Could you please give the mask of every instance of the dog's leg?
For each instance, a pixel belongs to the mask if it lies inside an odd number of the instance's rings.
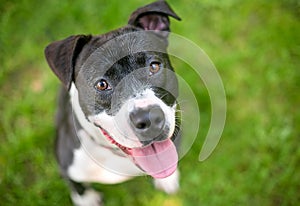
[[[176,193],[179,189],[179,173],[178,168],[172,175],[166,178],[160,179],[154,179],[154,185],[156,188],[165,192],[168,194],[172,194]]]
[[[79,206],[103,206],[102,198],[100,193],[96,191],[87,184],[80,183],[70,180],[68,181],[71,189],[71,198],[74,205]]]

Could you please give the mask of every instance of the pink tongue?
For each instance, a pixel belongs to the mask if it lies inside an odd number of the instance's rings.
[[[132,155],[136,163],[148,174],[155,178],[164,178],[169,176],[174,173],[177,167],[178,157],[175,145],[173,143],[171,140],[166,140],[162,142],[156,142],[148,146],[141,148],[133,148],[132,151]]]

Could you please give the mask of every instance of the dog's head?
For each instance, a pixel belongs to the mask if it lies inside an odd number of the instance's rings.
[[[72,36],[66,39],[51,43],[45,50],[45,54],[50,67],[69,91],[78,95],[78,102],[80,106],[80,111],[89,122],[98,127],[98,132],[113,144],[132,157],[135,163],[148,174],[158,178],[166,177],[173,173],[177,167],[178,156],[173,142],[178,134],[178,123],[176,117],[177,80],[175,76],[166,51],[168,42],[167,40],[170,29],[169,15],[180,20],[165,1],[159,1],[138,9],[131,15],[127,26],[99,36],[81,35]]]

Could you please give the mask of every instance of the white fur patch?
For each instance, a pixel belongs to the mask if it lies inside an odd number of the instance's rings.
[[[178,168],[172,175],[166,178],[160,179],[154,179],[154,184],[156,188],[161,190],[167,193],[168,194],[172,194],[176,193],[179,189],[179,173]]]
[[[68,169],[68,174],[71,179],[78,182],[97,182],[107,184],[111,184],[120,183],[125,181],[135,176],[143,174],[130,159],[126,156],[122,157],[114,153],[109,149],[98,145],[92,140],[84,130],[78,131],[78,135],[81,141],[82,146],[74,151],[74,157],[72,165]]]
[[[74,204],[74,205],[79,206],[101,206],[102,204],[102,199],[100,193],[97,192],[91,189],[86,191],[85,191],[83,195],[79,195],[79,194],[73,192],[71,195],[71,198]]]

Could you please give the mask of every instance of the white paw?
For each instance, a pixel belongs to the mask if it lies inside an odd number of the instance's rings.
[[[176,193],[179,189],[179,172],[177,169],[172,175],[166,178],[160,179],[154,179],[154,184],[156,188],[165,192],[168,194],[172,194]]]
[[[90,190],[86,190],[83,195],[80,195],[76,193],[72,193],[71,196],[72,200],[74,204],[74,205],[79,206],[102,206],[102,199],[100,193],[96,192],[95,190],[89,189]]]

